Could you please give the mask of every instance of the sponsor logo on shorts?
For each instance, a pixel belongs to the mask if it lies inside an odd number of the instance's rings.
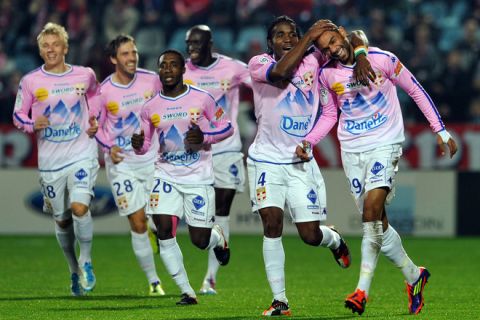
[[[375,175],[376,175],[381,171],[385,168],[384,167],[381,163],[377,161],[378,162],[375,162],[371,170],[369,171]]]
[[[83,168],[79,170],[75,173],[75,177],[79,180],[82,180],[89,175],[87,173]]]
[[[203,207],[205,206],[205,201],[202,196],[197,195],[192,201],[193,204],[196,210],[198,210]]]
[[[307,198],[313,203],[311,204],[315,204],[317,199],[317,196],[313,189],[312,188],[308,194],[307,193]]]
[[[372,117],[362,121],[345,120],[344,129],[352,134],[357,135],[361,134],[368,131],[373,130],[379,127],[387,121],[388,117],[384,115],[377,111]]]
[[[238,173],[238,167],[234,164],[232,164],[229,169],[229,171],[233,176],[237,177]]]
[[[117,205],[119,209],[126,210],[128,207],[128,203],[127,198],[125,195],[120,197],[117,200]]]
[[[280,128],[285,132],[290,135],[298,137],[304,137],[308,132],[309,127],[311,119],[311,115],[307,116],[287,116],[283,115],[281,119]]]

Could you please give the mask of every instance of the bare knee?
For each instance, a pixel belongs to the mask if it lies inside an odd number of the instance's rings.
[[[87,213],[89,209],[87,205],[77,202],[73,202],[71,205],[71,209],[73,214],[78,217],[82,217],[83,216]]]

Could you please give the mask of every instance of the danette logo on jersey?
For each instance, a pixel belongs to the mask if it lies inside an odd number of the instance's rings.
[[[43,138],[48,141],[57,143],[70,141],[75,139],[81,134],[81,130],[80,125],[74,122],[66,127],[63,125],[50,126],[44,129],[44,133]]]
[[[193,204],[196,210],[198,210],[205,206],[205,201],[202,196],[197,195],[192,201]]]
[[[308,132],[309,127],[311,120],[311,116],[286,116],[282,116],[280,126],[283,131],[290,135],[298,137],[304,137]]]
[[[380,113],[381,112],[376,112],[372,117],[367,119],[363,121],[345,120],[345,124],[344,127],[346,131],[352,134],[357,135],[373,130],[379,127],[383,124],[388,120],[387,116]]]
[[[162,159],[167,162],[168,162],[173,165],[178,166],[188,166],[193,164],[200,160],[200,153],[198,152],[191,152],[180,151],[176,152],[166,152],[162,154]]]

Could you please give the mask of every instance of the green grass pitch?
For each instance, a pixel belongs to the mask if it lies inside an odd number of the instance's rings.
[[[195,306],[179,307],[174,304],[179,298],[178,288],[166,273],[160,258],[156,257],[157,268],[167,295],[159,298],[152,298],[147,295],[147,282],[134,257],[128,236],[95,236],[93,254],[97,285],[94,292],[85,297],[77,298],[70,296],[68,269],[54,236],[0,236],[0,319],[93,319],[146,319],[261,319],[261,313],[271,302],[271,294],[266,279],[262,257],[262,237],[233,235],[231,244],[232,256],[230,264],[220,270],[217,284],[218,296],[199,296],[199,304]],[[404,238],[403,242],[407,251],[416,263],[427,266],[432,274],[425,290],[425,307],[417,317],[408,315],[406,294],[402,274],[388,261],[381,256],[375,275],[365,313],[360,318],[387,319],[480,319],[480,304],[476,297],[480,283],[480,238],[439,239]],[[348,319],[359,318],[344,308],[343,299],[355,289],[358,277],[360,254],[360,238],[346,238],[352,252],[353,264],[349,269],[343,270],[338,267],[327,249],[306,246],[298,237],[285,236],[283,242],[286,254],[286,276],[287,292],[294,319]],[[196,291],[200,287],[206,268],[206,253],[192,246],[185,235],[179,235],[179,241],[191,283]]]

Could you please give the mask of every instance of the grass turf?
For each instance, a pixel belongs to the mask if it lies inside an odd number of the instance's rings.
[[[129,236],[94,236],[93,261],[98,287],[86,297],[75,298],[70,295],[68,268],[54,236],[0,236],[0,319],[116,319],[259,319],[261,313],[271,302],[271,294],[265,275],[262,256],[262,236],[232,236],[232,257],[229,265],[220,270],[217,281],[218,296],[199,296],[199,304],[195,306],[179,307],[175,305],[180,293],[177,287],[166,272],[160,259],[156,257],[157,269],[167,295],[163,297],[155,298],[147,296],[148,284],[133,255]],[[404,238],[404,247],[416,263],[427,266],[432,275],[425,289],[426,305],[416,319],[479,319],[480,305],[475,298],[480,280],[480,238],[440,239]],[[360,252],[360,238],[346,238],[353,255],[353,265],[346,270],[338,268],[328,249],[305,246],[298,237],[285,236],[283,242],[286,254],[286,278],[287,292],[294,319],[342,319],[359,318],[344,307],[343,299],[353,291],[358,279]],[[370,299],[362,318],[391,319],[408,319],[407,298],[401,272],[381,256],[371,289]],[[183,252],[186,267],[192,286],[198,291],[206,269],[207,257],[205,252],[193,247],[185,235],[180,235],[178,239]]]

